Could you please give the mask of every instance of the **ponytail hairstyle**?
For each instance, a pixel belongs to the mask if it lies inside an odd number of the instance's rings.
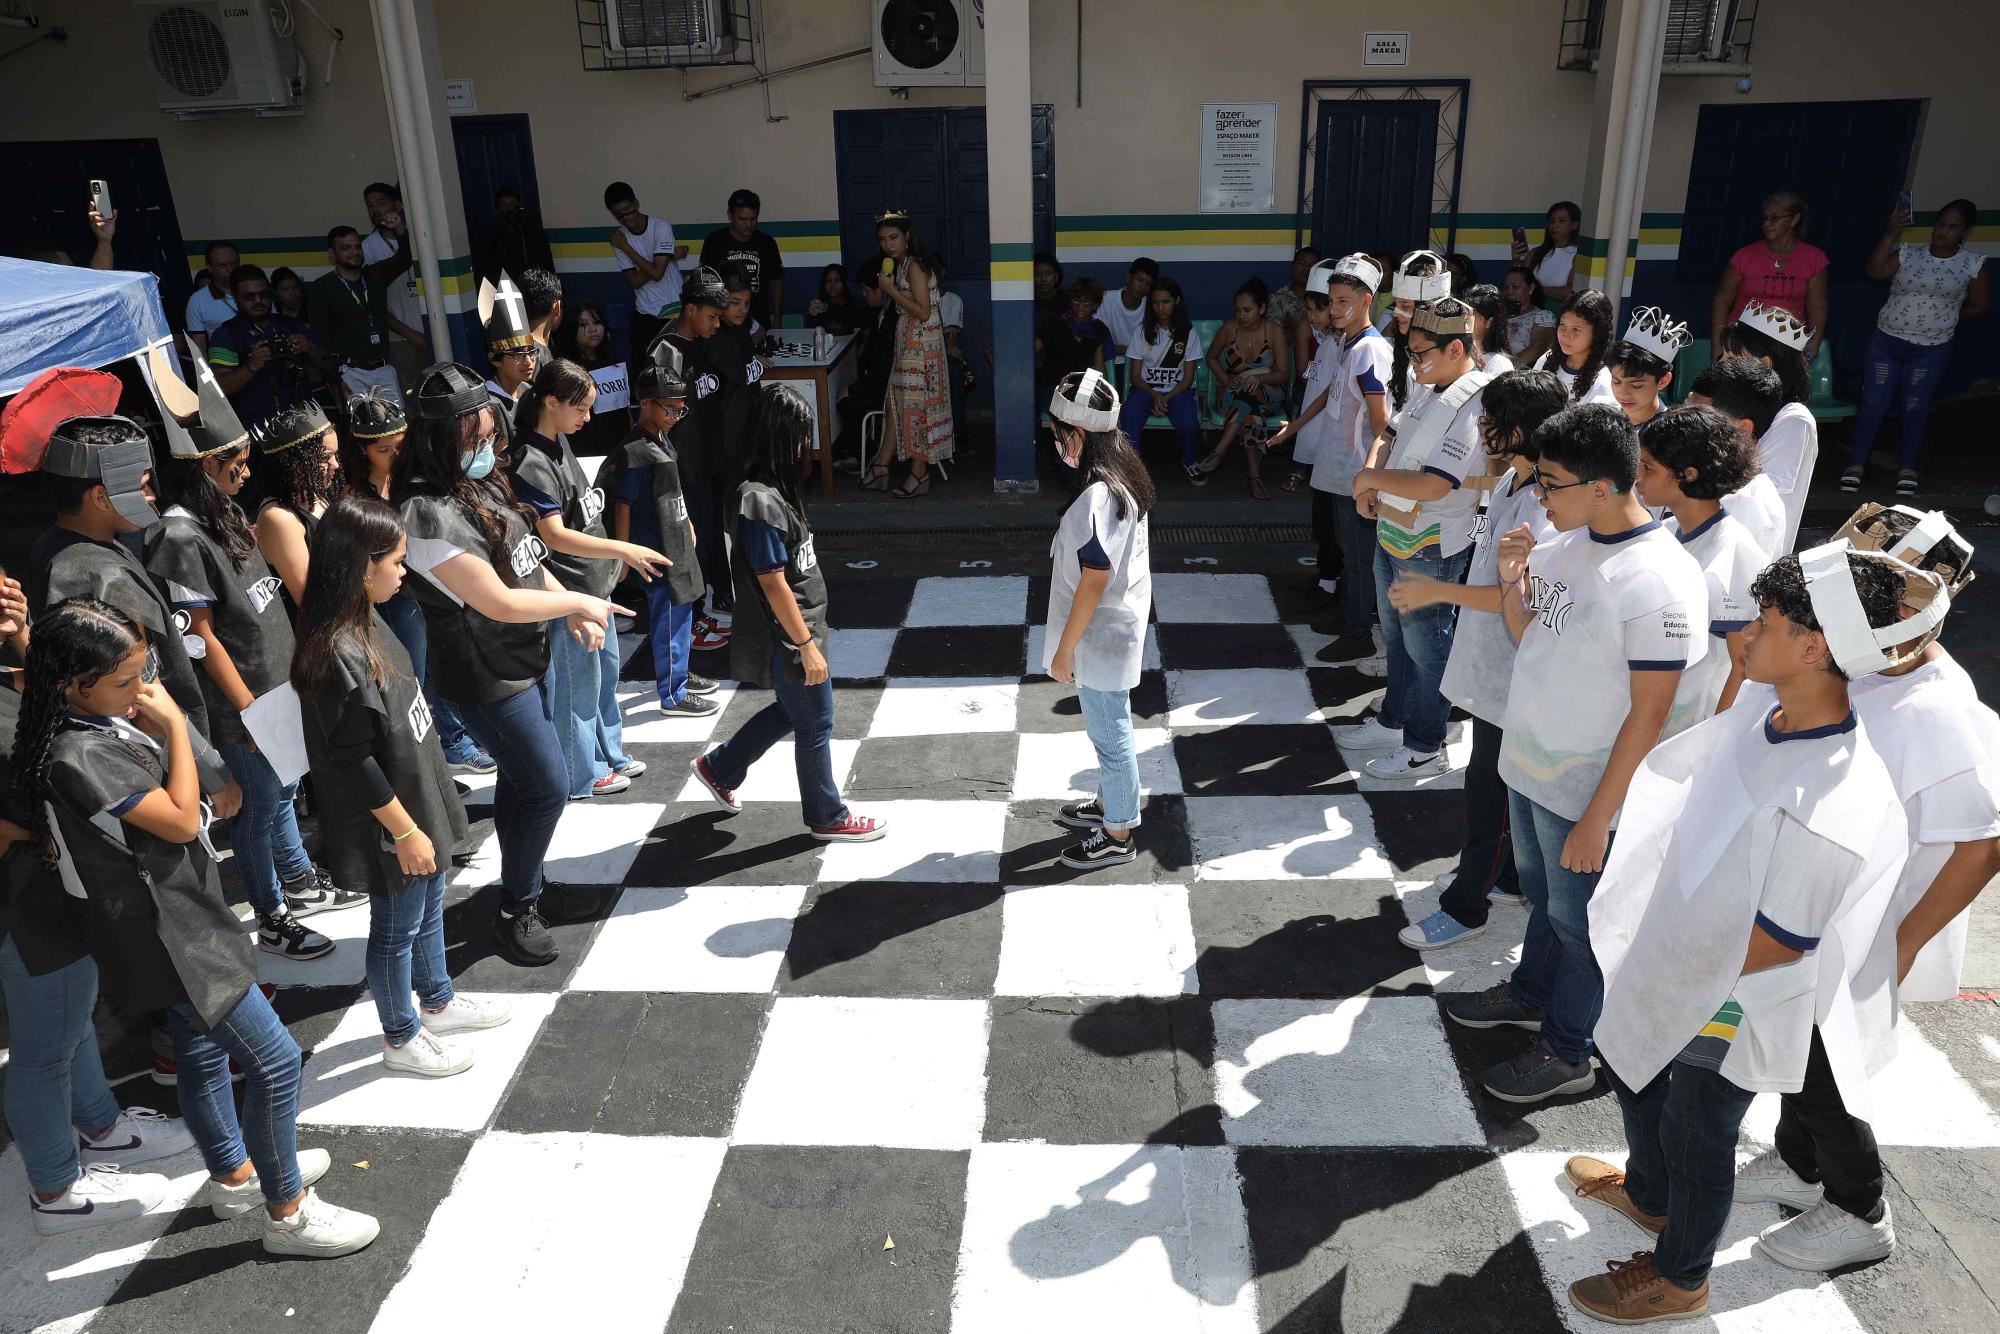
[[[1487,356],[1505,351],[1506,316],[1499,289],[1492,284],[1476,283],[1466,288],[1458,298],[1472,308],[1478,316],[1486,322],[1485,334],[1479,339],[1478,358],[1482,366]]]
[[[1569,217],[1572,227],[1571,245],[1580,244],[1581,217],[1580,205],[1572,201],[1563,200],[1550,206],[1548,213],[1564,212]],[[1545,226],[1544,236],[1529,254],[1526,265],[1531,274],[1538,269],[1545,258],[1555,247],[1555,243]]]
[[[88,688],[113,671],[145,638],[143,631],[123,610],[97,599],[85,597],[66,600],[49,607],[33,624],[26,660],[25,680],[14,746],[14,787],[29,834],[46,865],[56,866],[56,854],[47,819],[49,760],[56,737],[70,726],[67,694],[73,684]]]
[[[543,364],[516,406],[513,421],[517,441],[522,432],[532,431],[541,434],[539,427],[544,411],[543,400],[550,397],[568,406],[581,406],[595,391],[595,381],[588,371],[573,361],[554,356]]]
[[[532,510],[516,498],[504,469],[497,465],[484,479],[474,480],[464,474],[459,456],[478,446],[481,420],[492,420],[496,455],[504,456],[508,447],[505,418],[490,394],[486,402],[447,418],[415,417],[409,424],[390,492],[398,503],[411,494],[433,495],[455,502],[464,509],[486,542],[486,558],[499,570],[508,560],[503,510],[513,510],[532,531],[537,519]],[[414,397],[449,398],[472,373],[445,365],[432,367],[421,376]]]
[[[206,471],[203,459],[172,457],[159,461],[155,473],[162,511],[175,505],[185,509],[204,533],[222,550],[238,570],[258,550],[254,533],[245,515],[232,497],[225,495]],[[247,441],[225,457],[231,461],[250,448]]]
[[[1737,320],[1726,327],[1723,336],[1725,349],[1730,353],[1754,359],[1766,359],[1779,378],[1783,393],[1782,403],[1804,403],[1811,398],[1811,372],[1802,352],[1750,325]]]
[[[1152,295],[1165,291],[1173,300],[1173,310],[1168,332],[1176,339],[1189,333],[1192,323],[1183,291],[1177,281],[1170,277],[1160,276],[1155,281],[1147,299],[1146,309],[1142,318],[1141,327],[1145,340],[1150,341],[1159,333],[1160,327],[1152,303]]]
[[[298,606],[295,651],[290,667],[290,680],[301,695],[312,695],[327,689],[340,645],[349,640],[360,644],[372,681],[379,686],[388,672],[378,648],[365,581],[371,564],[391,552],[406,530],[398,511],[375,498],[349,494],[335,501],[322,516],[312,542],[305,590]]]
[[[1075,431],[1083,441],[1077,466],[1080,477],[1080,489],[1097,482],[1105,482],[1112,496],[1119,519],[1126,518],[1128,504],[1136,509],[1135,519],[1144,518],[1155,505],[1156,491],[1147,468],[1119,427],[1104,431],[1087,431],[1058,417],[1052,420],[1056,432]],[[1118,412],[1120,403],[1108,380],[1098,374],[1090,398],[1080,405],[1098,412]],[[1077,378],[1073,373],[1059,392],[1067,393],[1069,380]]]
[[[1562,314],[1576,316],[1591,327],[1591,341],[1583,366],[1575,370],[1570,392],[1572,403],[1580,403],[1595,383],[1613,336],[1613,320],[1610,299],[1605,293],[1593,288],[1583,288],[1573,293],[1563,305]],[[1554,372],[1566,367],[1566,358],[1559,343],[1550,348],[1535,368]]]
[[[759,481],[771,486],[789,508],[803,519],[805,512],[805,494],[800,482],[804,465],[798,449],[813,436],[812,413],[798,393],[777,381],[763,380],[748,387],[746,481]]]

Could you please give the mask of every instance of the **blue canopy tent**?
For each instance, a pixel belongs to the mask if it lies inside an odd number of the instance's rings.
[[[149,345],[170,336],[156,278],[150,273],[104,271],[0,257],[0,396],[16,393],[43,370],[60,366],[100,368],[125,358],[141,356]]]

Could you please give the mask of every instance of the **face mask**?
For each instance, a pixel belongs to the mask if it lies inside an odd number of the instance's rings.
[[[460,459],[462,471],[467,478],[475,481],[483,479],[492,472],[496,460],[493,441],[488,439],[480,442],[475,450],[461,452]]]

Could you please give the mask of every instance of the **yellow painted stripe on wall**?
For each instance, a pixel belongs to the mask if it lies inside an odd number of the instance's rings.
[[[1033,283],[1033,260],[1006,260],[1004,261],[991,261],[989,265],[990,279],[995,282],[1012,281],[1026,281]]]

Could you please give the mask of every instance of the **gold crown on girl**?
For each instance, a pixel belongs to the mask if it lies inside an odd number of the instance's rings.
[[[1738,318],[1738,322],[1774,338],[1795,350],[1803,352],[1812,335],[1812,331],[1802,319],[1782,307],[1770,305],[1753,299],[1744,308]]]
[[[875,216],[875,224],[892,223],[908,223],[910,216],[906,209],[888,209]]]
[[[1622,340],[1651,354],[1671,367],[1678,352],[1687,346],[1692,338],[1686,322],[1675,322],[1661,308],[1649,306],[1635,309]]]

